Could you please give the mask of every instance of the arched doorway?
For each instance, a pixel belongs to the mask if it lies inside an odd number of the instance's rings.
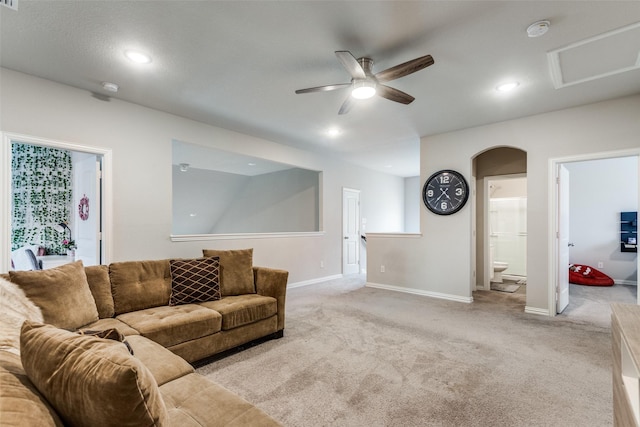
[[[473,158],[472,165],[475,188],[475,213],[473,218],[475,230],[472,251],[475,255],[475,286],[471,291],[479,289],[489,290],[491,281],[495,276],[504,274],[518,283],[518,276],[522,275],[523,268],[522,264],[526,265],[526,223],[522,225],[522,218],[506,219],[492,218],[489,206],[492,194],[497,196],[496,207],[504,206],[510,216],[521,212],[526,216],[526,199],[523,208],[522,192],[516,189],[523,186],[522,179],[526,180],[527,164],[527,153],[520,149],[509,147],[495,147],[478,154]],[[501,236],[506,246],[502,248],[494,247],[494,253],[500,251],[510,259],[499,259],[507,264],[511,261],[511,272],[507,265],[507,269],[494,274],[491,243],[498,244]],[[493,237],[490,232],[493,219],[494,226],[499,223],[514,225],[514,221],[519,221],[515,226],[523,229],[516,232],[505,230],[503,236],[499,235],[503,231],[494,230]],[[514,256],[524,257],[524,259],[512,257]],[[524,193],[526,198],[526,183]],[[504,185],[495,185],[499,182]]]

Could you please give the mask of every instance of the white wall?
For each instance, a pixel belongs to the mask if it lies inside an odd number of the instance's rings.
[[[405,224],[404,231],[408,233],[419,233],[420,229],[420,208],[422,201],[422,197],[421,193],[422,189],[420,183],[420,176],[405,178]]]
[[[403,179],[337,161],[273,142],[186,119],[116,99],[108,101],[98,100],[88,92],[6,69],[0,67],[0,131],[21,134],[112,150],[113,176],[113,232],[112,261],[200,256],[202,248],[254,248],[254,264],[286,269],[290,272],[290,283],[306,281],[341,273],[342,215],[342,187],[361,189],[361,210],[372,230],[384,229],[388,223],[392,229],[401,229],[404,220],[403,201]],[[321,221],[323,233],[309,237],[291,237],[175,242],[170,239],[172,220],[172,140],[183,141],[267,159],[323,172]],[[0,255],[8,259],[7,248],[0,248]]]
[[[640,95],[624,98],[444,134],[425,137],[421,139],[421,182],[425,181],[429,175],[440,169],[456,169],[471,181],[473,157],[493,147],[515,147],[527,151],[528,242],[527,251],[527,267],[528,271],[526,305],[530,311],[549,313],[549,276],[552,269],[549,259],[551,245],[549,228],[552,224],[550,190],[551,181],[549,169],[553,159],[619,150],[639,150],[640,120]],[[473,275],[471,257],[472,201],[456,214],[449,216],[439,216],[431,213],[423,207],[421,211],[421,238],[414,239],[398,238],[373,238],[368,240],[368,281],[401,287],[410,291],[443,295],[466,300],[472,300],[471,286]],[[381,273],[377,267],[384,261],[387,273]]]
[[[590,265],[597,268],[599,261],[603,263],[602,271],[614,279],[616,283],[637,284],[637,253],[624,253],[620,251],[620,211],[638,211],[638,157],[619,158],[567,163],[565,165],[570,173],[570,241],[576,245],[570,249],[570,263]]]

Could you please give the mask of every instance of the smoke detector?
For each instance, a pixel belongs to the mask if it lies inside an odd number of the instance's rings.
[[[546,20],[541,20],[543,21],[538,21],[530,25],[527,29],[527,33],[528,37],[539,37],[545,34],[549,29],[550,25],[550,21]]]
[[[114,93],[118,92],[119,88],[120,87],[116,84],[111,82],[102,82],[102,84],[101,84],[104,90]]]

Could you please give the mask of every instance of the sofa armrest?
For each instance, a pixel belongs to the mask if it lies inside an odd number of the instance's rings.
[[[285,306],[286,292],[288,277],[288,271],[264,267],[260,267],[254,266],[253,269],[256,292],[261,295],[276,298],[277,302],[278,331],[283,330],[285,325]]]

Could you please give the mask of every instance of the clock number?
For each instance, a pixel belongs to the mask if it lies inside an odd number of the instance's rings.
[[[443,184],[448,184],[450,181],[450,176],[448,175],[443,175],[440,179],[440,183]]]
[[[440,206],[441,210],[446,211],[448,208],[448,203],[446,201],[442,201]]]
[[[427,197],[429,197],[429,198],[433,197],[434,193],[432,189],[429,189],[427,192]]]
[[[463,191],[462,188],[456,188],[455,191],[455,195],[457,196],[461,196],[463,195]]]

